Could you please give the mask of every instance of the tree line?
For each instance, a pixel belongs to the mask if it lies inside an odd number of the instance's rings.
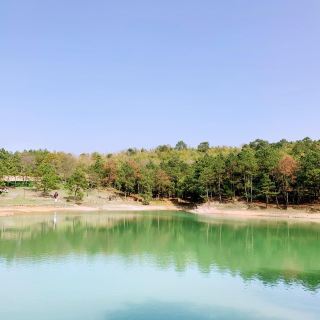
[[[284,140],[274,143],[259,139],[244,145],[240,148],[230,147],[210,147],[208,142],[201,142],[196,149],[188,147],[185,142],[180,141],[173,147],[169,145],[163,145],[151,150],[131,148],[122,152],[111,154],[94,153],[77,156],[63,152],[50,152],[46,150],[28,150],[21,152],[10,152],[4,149],[0,149],[0,179],[4,185],[5,176],[27,176],[35,178],[35,186],[46,193],[63,185],[76,198],[81,199],[87,189],[106,188],[114,188],[122,192],[125,197],[135,194],[140,195],[146,205],[152,198],[178,198],[192,202],[215,200],[222,202],[238,199],[251,203],[258,201],[264,201],[267,205],[272,203],[286,207],[290,204],[306,204],[319,202],[320,193],[320,141],[306,138],[302,140],[292,142]]]

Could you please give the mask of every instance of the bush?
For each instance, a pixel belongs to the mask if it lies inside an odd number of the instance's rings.
[[[144,205],[149,205],[152,198],[151,194],[147,193],[143,194],[142,195],[142,200],[143,198],[142,203]]]

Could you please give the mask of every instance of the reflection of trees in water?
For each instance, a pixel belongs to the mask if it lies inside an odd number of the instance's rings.
[[[47,256],[54,258],[72,253],[93,255],[97,254],[120,255],[126,258],[139,257],[152,259],[159,267],[164,268],[174,265],[178,271],[182,271],[190,264],[198,265],[202,272],[209,272],[214,267],[233,274],[239,274],[245,279],[259,279],[268,284],[274,284],[280,280],[290,283],[301,283],[310,289],[316,289],[320,283],[320,258],[319,254],[320,234],[320,228],[316,225],[305,225],[267,222],[259,224],[253,222],[241,223],[229,222],[211,223],[199,222],[193,217],[165,216],[167,217],[141,216],[138,218],[126,217],[95,222],[88,222],[78,218],[71,219],[61,224],[54,230],[49,223],[41,223],[31,227],[1,230],[0,256],[8,260],[30,258],[35,259]]]

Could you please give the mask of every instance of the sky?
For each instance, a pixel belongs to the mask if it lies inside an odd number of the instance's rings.
[[[284,138],[294,140],[307,137],[320,140],[320,0],[270,0],[266,1],[242,0],[114,0],[0,0],[0,146],[13,151],[33,148],[44,148],[75,153],[99,151],[104,153],[118,151],[133,147],[151,148],[161,144],[174,144],[181,139],[192,147],[203,141],[209,141],[211,145],[226,145],[237,146],[259,138],[274,141]]]

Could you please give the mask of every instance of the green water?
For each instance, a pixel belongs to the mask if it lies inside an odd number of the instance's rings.
[[[57,214],[57,224],[53,224],[53,215],[32,215],[0,218],[0,319],[150,319],[320,319],[320,224],[303,223],[290,223],[278,221],[229,221],[218,219],[203,219],[189,214],[168,212],[147,213],[115,213]]]

